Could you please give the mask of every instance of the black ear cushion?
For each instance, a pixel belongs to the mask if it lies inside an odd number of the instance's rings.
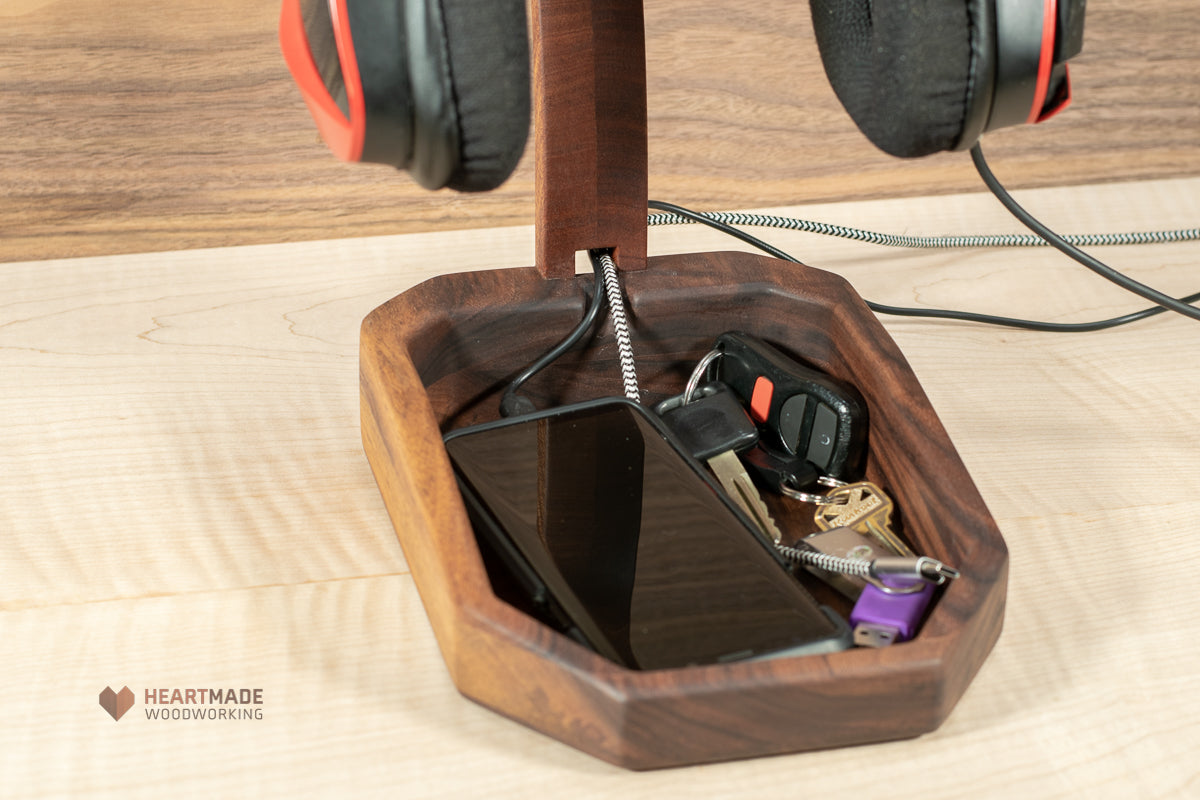
[[[530,78],[529,51],[524,0],[426,0],[441,3],[448,51],[453,95],[459,122],[459,165],[450,178],[447,186],[460,191],[485,191],[497,187],[510,175],[524,151],[530,124]]]
[[[824,67],[837,96],[862,132],[879,148],[898,157],[914,157],[954,148],[962,136],[969,105],[978,80],[972,73],[974,64],[971,16],[968,0],[810,0],[813,23]]]

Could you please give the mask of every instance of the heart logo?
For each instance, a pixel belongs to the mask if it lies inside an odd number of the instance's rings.
[[[126,686],[117,694],[108,686],[99,694],[99,704],[112,716],[114,720],[118,720],[134,705],[135,699],[134,693]]]

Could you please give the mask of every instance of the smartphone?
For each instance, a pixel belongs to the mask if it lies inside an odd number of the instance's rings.
[[[851,645],[849,627],[831,610],[818,604],[788,571],[780,556],[694,459],[684,453],[668,430],[647,409],[622,398],[607,398],[451,431],[444,439],[478,541],[541,618],[602,655],[631,669],[660,669],[765,657],[832,652]]]

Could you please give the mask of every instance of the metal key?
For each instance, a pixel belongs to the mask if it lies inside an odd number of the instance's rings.
[[[759,529],[776,544],[782,543],[782,532],[771,516],[766,505],[734,451],[728,450],[708,459],[707,463],[726,491],[754,522]]]
[[[881,488],[867,481],[861,481],[834,488],[825,495],[830,502],[819,506],[814,515],[814,521],[821,530],[828,530],[839,527],[848,527],[873,536],[896,555],[911,557],[917,556],[891,528],[891,517],[894,506],[891,500]]]
[[[782,542],[782,534],[737,454],[754,446],[758,439],[758,430],[737,399],[723,384],[711,383],[700,386],[689,402],[683,403],[683,395],[661,402],[655,410],[693,456],[706,462],[730,498],[742,509],[761,532],[776,544]]]

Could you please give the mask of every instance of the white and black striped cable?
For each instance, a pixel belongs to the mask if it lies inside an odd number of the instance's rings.
[[[871,570],[871,562],[868,560],[843,557],[821,552],[806,546],[796,547],[779,544],[775,544],[776,549],[786,558],[794,562],[827,571],[866,579],[872,577]]]
[[[617,344],[625,396],[635,402],[640,402],[640,390],[637,376],[629,327],[616,264],[609,253],[603,253],[598,256],[601,264],[605,290]]]
[[[1200,299],[1200,291],[1175,299],[1137,282],[1097,260],[1032,218],[1009,197],[987,169],[978,145],[972,149],[972,156],[980,167],[980,173],[1001,202],[1044,241],[1105,278],[1152,302],[1154,306],[1103,320],[1064,323],[1033,320],[956,310],[918,307],[898,307],[866,300],[868,307],[875,313],[910,317],[955,320],[1046,332],[1068,332],[1079,333],[1109,329],[1148,318],[1169,310],[1200,320],[1200,308],[1188,305]],[[797,258],[735,225],[720,220],[717,214],[706,214],[661,201],[649,200],[649,208],[662,213],[648,216],[650,224],[666,224],[668,220],[704,223],[781,260],[800,264]],[[1192,240],[1200,237],[1200,229],[1147,233],[1094,235],[1093,242],[1105,244],[1126,244]],[[816,232],[827,232],[882,244],[886,235],[796,220],[788,224],[797,229],[809,227]],[[960,246],[965,237],[891,237],[907,246]],[[1039,244],[1019,237],[1004,237],[1009,246]],[[766,222],[772,219],[765,215],[742,215],[743,219]],[[969,237],[974,242],[987,242],[990,237]]]
[[[780,216],[737,212],[698,212],[701,216],[729,225],[773,228],[840,237],[877,245],[907,248],[969,248],[1050,246],[1044,238],[1032,234],[1007,234],[951,236],[912,236],[888,234],[833,224]],[[1064,235],[1063,240],[1077,247],[1154,244],[1200,240],[1200,228],[1161,231]],[[696,223],[694,219],[676,213],[658,213],[648,215],[648,226],[661,226]]]

